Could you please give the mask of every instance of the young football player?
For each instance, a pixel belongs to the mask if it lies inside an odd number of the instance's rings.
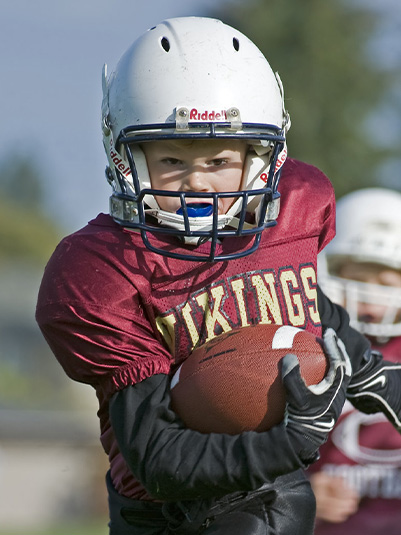
[[[191,17],[167,20],[147,31],[126,51],[112,74],[103,73],[102,131],[108,162],[106,174],[112,188],[110,215],[101,214],[59,244],[46,268],[38,298],[37,321],[56,357],[71,378],[94,386],[98,397],[102,444],[111,464],[107,476],[111,535],[171,533],[312,534],[316,501],[303,470],[318,458],[318,451],[341,412],[347,387],[351,395],[349,356],[362,381],[383,364],[371,359],[368,340],[350,328],[346,311],[330,302],[316,286],[316,255],[334,236],[334,195],[329,180],[315,167],[287,158],[286,133],[290,125],[280,80],[256,46],[238,31],[214,19]],[[323,336],[330,369],[320,386],[309,390],[301,379],[296,355],[285,356],[281,373],[287,393],[286,420],[266,432],[245,432],[239,435],[202,434],[185,427],[170,407],[170,377],[192,349],[224,332],[261,323],[289,324]],[[391,405],[387,411],[394,424],[399,423]],[[376,400],[369,411],[383,408]],[[384,386],[378,397],[388,396]]]
[[[344,197],[337,204],[337,235],[321,255],[319,271],[319,282],[325,292],[332,300],[345,306],[350,315],[351,323],[371,340],[373,349],[380,351],[388,361],[401,364],[401,193],[378,188],[359,190]],[[311,480],[317,501],[317,535],[338,535],[348,533],[355,535],[377,535],[384,532],[388,535],[399,535],[401,521],[401,436],[388,422],[382,414],[367,415],[352,409],[352,404],[346,404],[338,423],[326,444],[320,449],[321,459],[311,467]]]

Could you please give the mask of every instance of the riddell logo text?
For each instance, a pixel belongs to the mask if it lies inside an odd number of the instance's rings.
[[[275,174],[282,167],[286,160],[287,156],[287,148],[285,147],[280,154],[276,162],[275,170]],[[265,173],[265,172],[261,174],[259,178],[265,183],[267,183],[268,179],[268,173]]]
[[[217,111],[213,110],[209,112],[210,111],[206,110],[201,112],[194,108],[190,110],[190,120],[206,121],[209,120],[211,121],[216,120],[227,120],[227,116],[225,111],[223,110]]]
[[[112,149],[110,151],[110,155],[111,159],[114,164],[114,165],[123,175],[127,177],[131,175],[131,171],[130,167],[126,163],[119,154],[119,153]]]
[[[280,154],[278,158],[276,163],[275,172],[276,172],[281,168],[285,161],[287,157],[287,148],[285,147]]]

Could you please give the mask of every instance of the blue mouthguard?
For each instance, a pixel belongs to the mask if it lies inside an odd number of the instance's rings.
[[[191,203],[187,205],[187,212],[189,217],[204,217],[212,215],[213,211],[213,205],[208,203]],[[180,207],[176,212],[177,215],[183,215],[183,211]]]

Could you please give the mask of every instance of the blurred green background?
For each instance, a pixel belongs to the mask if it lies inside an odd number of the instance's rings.
[[[106,461],[99,445],[95,397],[91,389],[68,381],[49,351],[35,323],[34,314],[37,293],[44,267],[61,236],[73,231],[107,207],[107,192],[102,170],[105,164],[98,125],[100,102],[100,68],[105,48],[117,58],[136,36],[163,18],[194,14],[218,17],[247,34],[261,49],[284,82],[286,102],[293,123],[288,136],[289,155],[320,167],[332,180],[337,197],[360,187],[376,185],[401,190],[399,172],[401,156],[401,5],[398,1],[340,0],[263,0],[202,2],[174,0],[167,2],[149,0],[145,5],[119,0],[113,4],[92,0],[81,10],[74,0],[69,8],[38,0],[44,14],[39,23],[50,33],[36,32],[35,19],[22,18],[28,33],[21,32],[20,46],[6,48],[9,68],[3,68],[2,115],[13,117],[3,123],[3,140],[0,156],[0,477],[0,535],[27,533],[31,535],[105,535],[107,531],[107,511],[104,484]],[[92,115],[85,123],[77,111],[66,120],[46,109],[50,100],[44,92],[33,98],[31,93],[42,82],[53,91],[56,109],[74,108],[74,99]],[[35,39],[47,39],[47,51],[58,59],[55,70],[49,72],[49,59],[36,57]],[[29,72],[24,89],[32,98],[29,106],[15,102],[25,73]],[[9,19],[21,26],[17,13],[29,8],[27,1],[17,0]],[[99,78],[84,79],[92,62],[99,68]],[[61,36],[49,32],[53,22],[64,24]],[[72,46],[74,39],[86,44],[84,50]],[[31,72],[28,65],[34,61],[43,67]],[[13,131],[12,119],[24,125]],[[114,14],[121,25],[111,24]]]

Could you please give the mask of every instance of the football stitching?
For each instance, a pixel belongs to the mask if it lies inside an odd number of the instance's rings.
[[[236,348],[231,348],[224,350],[204,358],[199,361],[199,364],[212,359],[219,356],[236,351],[238,349]]]

